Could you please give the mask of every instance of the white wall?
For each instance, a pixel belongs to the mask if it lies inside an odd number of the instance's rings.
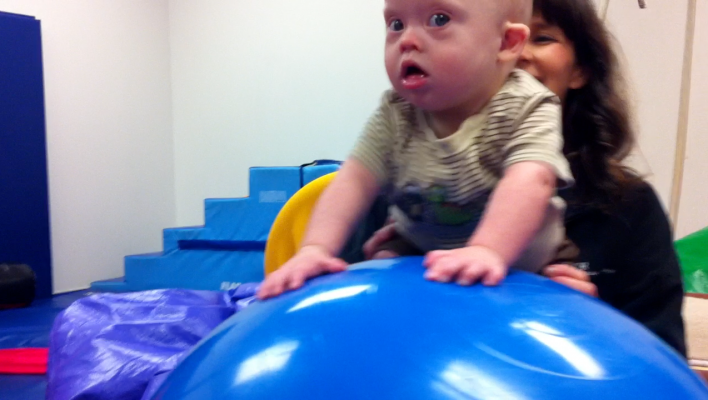
[[[640,9],[636,0],[614,0],[609,3],[607,23],[619,42],[625,57],[628,77],[634,96],[638,137],[640,148],[649,168],[640,168],[641,172],[650,172],[648,179],[653,184],[667,209],[670,201],[678,122],[687,4],[687,0],[648,0],[646,9]]]
[[[175,223],[173,145],[171,126],[171,103],[167,0],[0,0],[0,10],[34,16],[41,20],[44,67],[54,292],[60,292],[87,287],[92,280],[123,276],[123,256],[161,249],[161,229]]]
[[[708,68],[708,0],[697,0],[696,27],[694,39],[690,106],[686,157],[684,161],[684,172],[678,222],[676,229],[676,237],[679,238],[704,228],[708,225],[708,160],[708,76],[706,72]]]
[[[252,166],[298,165],[319,158],[344,158],[388,84],[383,63],[384,25],[382,16],[383,0],[314,0],[302,1],[280,0],[170,0],[170,40],[172,48],[172,62],[177,222],[181,225],[203,224],[203,198],[247,196],[248,192],[247,169]]]

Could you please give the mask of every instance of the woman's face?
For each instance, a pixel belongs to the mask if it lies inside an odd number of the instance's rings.
[[[557,95],[563,102],[569,89],[576,89],[585,85],[586,81],[585,73],[576,63],[574,46],[559,27],[550,25],[545,20],[540,14],[534,14],[530,26],[530,35],[528,44],[526,45],[518,62],[517,67],[527,71]]]

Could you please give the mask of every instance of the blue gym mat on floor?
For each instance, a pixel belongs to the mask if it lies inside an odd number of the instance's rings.
[[[52,296],[54,297],[35,300],[32,305],[26,308],[0,311],[0,349],[32,347],[49,347],[49,334],[55,317],[64,309],[76,300],[91,293],[86,290]],[[46,375],[8,375],[0,374],[0,399],[5,400],[41,400],[45,399],[46,381]]]

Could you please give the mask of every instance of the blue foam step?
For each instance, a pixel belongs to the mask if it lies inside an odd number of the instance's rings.
[[[339,164],[326,162],[319,165],[310,165],[302,167],[254,167],[249,170],[249,197],[212,199],[205,199],[205,226],[169,228],[163,230],[163,252],[125,256],[125,277],[114,280],[92,282],[91,289],[95,291],[121,292],[169,288],[179,288],[201,290],[225,290],[244,282],[255,282],[264,279],[263,261],[265,245],[272,223],[287,200],[304,185],[319,177],[337,170]]]
[[[92,283],[91,291],[123,292],[169,288],[183,288],[197,290],[227,290],[244,282],[256,282],[263,279],[263,251],[223,251],[201,250],[186,250],[172,252],[168,254],[157,253],[126,256],[125,261],[125,277],[121,280],[101,281]],[[260,265],[260,268],[253,268],[252,265]]]

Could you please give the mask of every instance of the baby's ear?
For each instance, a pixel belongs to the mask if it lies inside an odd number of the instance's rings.
[[[498,55],[498,60],[501,62],[510,62],[515,63],[518,58],[521,54],[528,40],[530,34],[530,30],[526,24],[506,22],[505,25],[502,39],[502,43]]]

